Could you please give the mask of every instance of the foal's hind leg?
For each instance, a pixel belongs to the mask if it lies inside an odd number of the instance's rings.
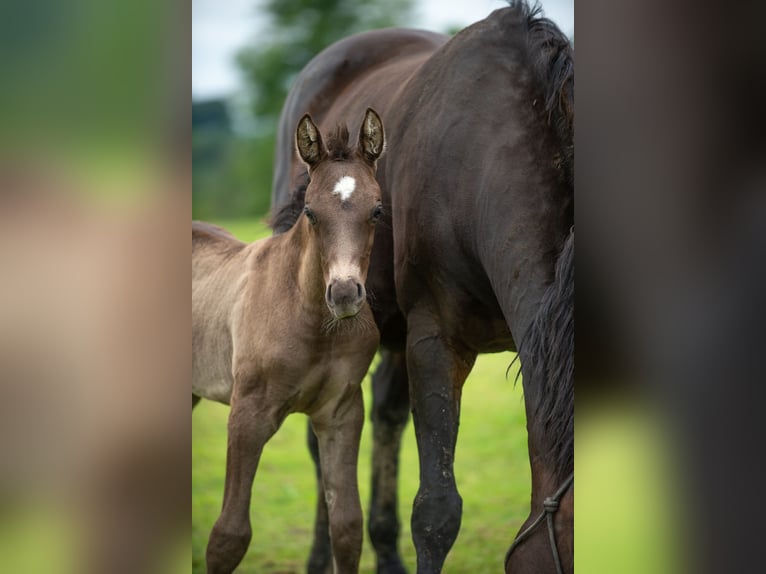
[[[403,430],[409,417],[409,397],[405,354],[381,350],[382,359],[372,379],[373,395],[372,420],[373,424],[372,485],[368,531],[377,556],[377,574],[406,574],[398,549],[400,527],[397,492],[399,455]]]
[[[337,401],[332,401],[311,416],[311,422],[318,439],[324,493],[327,504],[334,569],[335,574],[354,574],[358,572],[363,536],[363,521],[358,489],[357,474],[358,453],[364,414],[361,388],[357,385],[348,388],[344,396]]]
[[[264,398],[253,393],[243,396],[233,396],[228,425],[228,443],[225,484],[222,511],[212,530],[208,543],[206,555],[208,574],[229,574],[236,568],[246,553],[252,534],[249,516],[252,483],[264,445],[279,428],[285,417],[285,413],[279,411],[263,409]]]

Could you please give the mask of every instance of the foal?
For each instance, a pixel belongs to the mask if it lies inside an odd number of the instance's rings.
[[[383,124],[375,111],[366,110],[356,147],[349,146],[347,128],[338,126],[325,145],[319,130],[307,113],[299,120],[296,137],[297,152],[308,167],[310,181],[306,189],[304,213],[288,232],[245,245],[220,228],[204,223],[192,223],[193,406],[201,397],[230,404],[226,474],[222,511],[212,530],[206,556],[209,574],[231,573],[245,555],[251,536],[249,511],[252,483],[263,447],[291,412],[307,413],[319,441],[324,494],[327,502],[335,573],[357,572],[362,543],[362,516],[357,483],[357,458],[364,413],[360,384],[378,347],[379,336],[366,300],[365,284],[375,225],[382,213],[381,193],[375,178],[376,163],[384,148]]]

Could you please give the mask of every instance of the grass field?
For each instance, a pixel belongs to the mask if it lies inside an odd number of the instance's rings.
[[[506,370],[514,356],[509,353],[480,356],[464,388],[454,474],[464,503],[461,531],[444,567],[444,572],[463,573],[500,572],[504,554],[528,512],[530,481],[521,383],[514,386],[516,364],[506,376]],[[289,417],[278,433],[266,446],[253,487],[251,514],[253,537],[248,553],[237,572],[245,573],[303,573],[311,542],[316,494],[311,461],[305,445],[306,417],[297,413]],[[204,555],[208,535],[220,509],[223,489],[228,407],[203,400],[195,409],[192,418],[192,572],[205,572]],[[406,429],[401,457],[400,498],[399,512],[402,524],[401,550],[410,572],[415,572],[415,555],[409,528],[412,501],[418,487],[418,462],[412,422]],[[371,423],[367,420],[363,432],[358,475],[363,506],[366,518],[370,488]],[[268,232],[265,223],[251,220],[217,222],[243,240],[250,241]],[[374,572],[374,558],[371,545],[365,534],[361,572]],[[371,398],[369,375],[362,384],[368,412]]]

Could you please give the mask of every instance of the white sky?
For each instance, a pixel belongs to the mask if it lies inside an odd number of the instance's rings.
[[[193,0],[192,77],[192,98],[206,98],[232,96],[243,86],[234,59],[235,55],[240,48],[256,37],[262,23],[259,0]],[[416,0],[415,18],[408,26],[443,31],[452,26],[464,27],[483,18],[495,9],[507,5],[504,0]],[[542,0],[544,14],[558,25],[563,32],[571,36],[574,31],[574,0]]]

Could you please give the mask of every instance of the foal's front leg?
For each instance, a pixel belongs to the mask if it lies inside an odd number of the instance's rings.
[[[398,482],[399,460],[403,432],[410,413],[405,353],[381,350],[381,360],[372,378],[373,402],[371,417],[373,425],[372,479],[368,532],[377,556],[376,574],[407,574],[398,549],[400,526],[398,512]]]
[[[372,489],[368,527],[370,539],[377,555],[376,574],[407,574],[398,550],[400,527],[398,512],[398,462],[403,430],[409,417],[409,399],[405,355],[382,349],[380,362],[372,378],[373,404],[371,417],[373,425],[373,450]],[[331,574],[332,551],[330,545],[327,505],[324,499],[317,439],[309,423],[307,437],[308,446],[315,466],[319,493],[315,523],[314,538],[307,567],[308,574]]]
[[[264,408],[264,399],[254,392],[240,396],[235,393],[232,397],[231,409],[228,424],[228,443],[225,484],[222,511],[212,530],[207,547],[206,557],[208,574],[229,574],[236,568],[246,553],[252,534],[249,516],[252,483],[264,445],[279,428],[285,417],[281,410]]]
[[[330,536],[335,574],[358,573],[363,535],[363,521],[357,481],[357,470],[359,445],[364,416],[361,386],[355,385],[347,388],[345,394],[336,401],[332,401],[311,416],[311,423],[318,439],[322,478],[329,519]]]
[[[328,513],[323,489],[318,440],[313,430],[310,419],[307,426],[307,443],[315,469],[317,485],[317,500],[314,531],[314,537],[307,566],[307,574],[332,574],[332,552],[330,543]]]

